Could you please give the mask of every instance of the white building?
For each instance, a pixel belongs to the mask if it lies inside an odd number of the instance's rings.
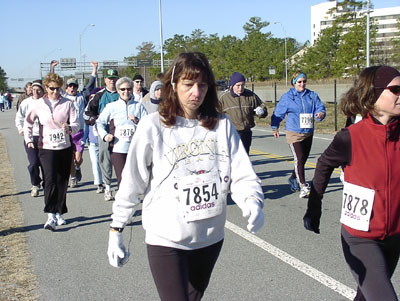
[[[397,25],[397,21],[400,17],[400,6],[395,7],[376,9],[370,9],[370,15],[371,21],[376,22],[377,28],[377,36],[376,38],[378,43],[390,40],[393,37],[400,34]],[[337,1],[335,0],[330,0],[332,1],[323,2],[317,5],[311,6],[311,37],[310,41],[312,46],[322,30],[332,25],[334,18],[335,20],[336,15],[330,15],[327,13],[329,9],[336,7]]]

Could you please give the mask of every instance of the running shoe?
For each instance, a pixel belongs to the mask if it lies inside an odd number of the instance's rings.
[[[32,186],[31,191],[31,196],[34,197],[38,197],[39,195],[39,186],[34,186],[36,185]]]
[[[45,229],[52,231],[55,231],[56,229],[56,225],[57,221],[53,218],[48,218],[47,222],[45,223],[44,228]]]
[[[79,168],[77,169],[75,169],[75,175],[77,182],[80,182],[82,178],[82,176],[81,169]]]
[[[110,190],[105,190],[104,195],[104,200],[107,201],[112,201],[114,198],[112,194],[112,191]]]
[[[104,189],[105,189],[103,185],[98,185],[96,192],[97,194],[104,193]]]
[[[63,218],[60,214],[57,213],[56,216],[56,222],[58,226],[64,225],[67,224],[66,220],[64,219]]]
[[[288,182],[290,186],[290,190],[293,192],[299,191],[300,189],[300,187],[298,183],[296,178],[289,177]]]
[[[300,190],[299,198],[307,198],[309,196],[310,192],[310,188],[309,184],[305,183],[307,184],[302,185],[302,186]]]
[[[70,187],[73,188],[77,186],[77,180],[74,176],[72,179],[71,177],[70,183]]]

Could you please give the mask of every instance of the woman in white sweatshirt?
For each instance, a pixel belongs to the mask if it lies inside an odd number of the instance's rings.
[[[118,268],[126,263],[129,255],[124,248],[121,233],[140,203],[140,195],[144,195],[142,210],[142,222],[147,235],[145,239],[150,267],[161,300],[200,300],[207,286],[223,243],[226,217],[226,200],[228,192],[243,212],[243,216],[249,217],[247,229],[254,234],[264,224],[263,205],[263,194],[260,181],[255,172],[237,133],[230,120],[220,113],[214,77],[206,57],[197,52],[179,54],[166,76],[163,89],[164,100],[160,103],[159,112],[145,116],[139,124],[129,149],[125,166],[122,175],[122,181],[114,203],[109,241],[108,253],[110,264]]]

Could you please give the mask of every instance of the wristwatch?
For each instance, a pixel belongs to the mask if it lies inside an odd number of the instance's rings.
[[[124,228],[114,227],[110,227],[110,229],[111,231],[116,232],[122,233]]]

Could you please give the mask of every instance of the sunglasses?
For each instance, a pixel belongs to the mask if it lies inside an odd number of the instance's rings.
[[[74,84],[69,84],[68,87],[78,88],[77,87],[79,86]]]
[[[128,91],[132,91],[134,89],[132,88],[120,88],[119,90],[123,92],[126,90]]]
[[[390,86],[383,88],[389,90],[391,90],[389,91],[396,95],[399,96],[400,96],[400,85],[392,85],[394,86]]]
[[[297,81],[297,83],[306,83],[307,81],[308,80],[305,80],[301,81]]]
[[[142,83],[142,81],[140,80],[136,80],[135,83]]]
[[[56,90],[59,91],[60,89],[60,87],[47,87],[52,91]]]

